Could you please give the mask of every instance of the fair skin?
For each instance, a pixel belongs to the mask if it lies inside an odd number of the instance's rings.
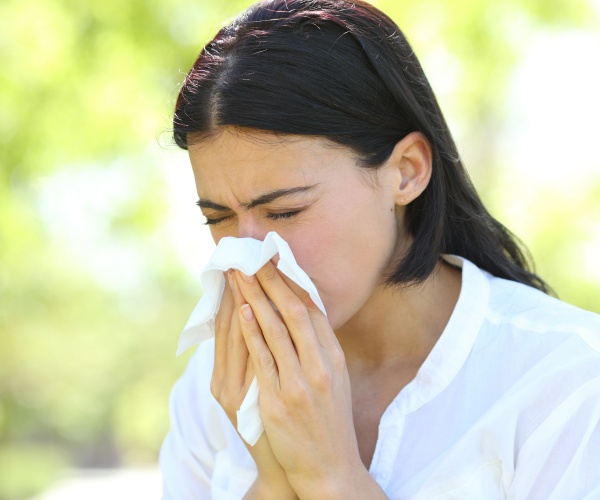
[[[367,471],[375,450],[379,420],[394,397],[413,378],[447,324],[460,292],[460,272],[441,262],[425,284],[401,289],[382,286],[382,278],[411,242],[404,229],[404,207],[423,192],[431,176],[431,149],[421,133],[411,133],[397,144],[390,158],[377,171],[360,169],[351,150],[314,137],[286,136],[227,128],[189,149],[202,211],[207,218],[215,242],[226,236],[262,238],[270,231],[275,231],[289,243],[298,263],[315,283],[328,314],[324,316],[303,291],[279,272],[271,261],[254,276],[244,276],[238,271],[228,273],[228,284],[216,322],[215,367],[210,388],[235,426],[235,414],[255,374],[261,391],[259,406],[266,431],[255,446],[248,448],[257,465],[258,477],[246,498],[387,498]],[[277,306],[277,314],[267,297]]]

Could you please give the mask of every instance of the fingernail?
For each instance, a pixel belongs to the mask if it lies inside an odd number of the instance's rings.
[[[242,315],[246,321],[252,321],[254,317],[253,312],[251,308],[248,304],[244,304],[241,308]]]
[[[239,273],[243,280],[248,283],[252,283],[254,280],[254,275],[251,275],[249,276],[238,270]]]

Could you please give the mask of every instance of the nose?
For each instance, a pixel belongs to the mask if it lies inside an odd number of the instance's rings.
[[[268,229],[264,227],[264,225],[251,214],[244,214],[238,217],[238,237],[240,238],[247,237],[256,239],[262,241],[265,237],[268,232]]]

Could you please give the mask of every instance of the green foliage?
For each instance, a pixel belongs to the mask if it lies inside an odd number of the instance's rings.
[[[17,500],[28,497],[46,486],[66,463],[64,453],[59,448],[46,445],[21,444],[17,446],[6,446],[0,449],[0,471],[2,471],[2,487],[1,494],[6,498]]]
[[[121,463],[153,461],[168,426],[168,393],[189,357],[173,358],[178,334],[199,295],[198,283],[183,266],[165,227],[169,224],[168,175],[152,145],[168,125],[177,87],[203,44],[224,20],[250,4],[244,1],[218,2],[168,1],[4,0],[0,5],[0,52],[3,66],[0,76],[0,455],[0,498],[23,498],[44,487],[66,463],[72,466],[113,466]],[[492,131],[504,121],[502,101],[509,76],[519,58],[521,45],[536,29],[585,26],[590,17],[588,4],[574,0],[487,2],[465,0],[398,3],[390,0],[376,3],[400,24],[416,47],[460,137],[469,137],[474,175],[500,214],[503,202],[488,189],[502,165],[492,170],[499,146]],[[545,273],[567,299],[586,307],[598,307],[591,298],[598,285],[579,271],[575,263],[565,268],[562,256],[576,252],[566,242],[586,236],[587,225],[598,219],[598,185],[585,193],[587,218],[559,209],[526,238]]]

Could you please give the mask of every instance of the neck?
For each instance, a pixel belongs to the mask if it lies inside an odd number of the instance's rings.
[[[461,271],[441,261],[429,278],[422,284],[405,288],[389,287],[379,287],[357,314],[335,332],[344,351],[350,372],[371,372],[407,366],[420,366],[431,351],[447,324],[458,299],[461,285]]]

